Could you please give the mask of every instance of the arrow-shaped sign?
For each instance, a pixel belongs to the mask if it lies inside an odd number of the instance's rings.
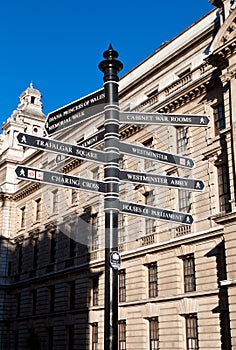
[[[163,186],[193,190],[198,191],[202,191],[204,188],[204,184],[202,180],[198,180],[194,179],[177,177],[153,174],[149,173],[145,173],[130,171],[126,171],[120,170],[119,175],[120,180],[123,181],[128,181],[134,183],[139,183],[152,185],[157,186]]]
[[[151,159],[155,161],[172,164],[182,167],[189,168],[193,168],[194,166],[194,161],[191,159],[183,156],[175,155],[169,153],[156,150],[147,147],[134,145],[128,143],[122,142],[120,142],[119,145],[120,151],[125,154],[132,155],[138,157]]]
[[[41,183],[48,184],[70,188],[72,188],[94,192],[105,193],[105,184],[104,182],[87,179],[56,172],[52,171],[48,171],[31,167],[21,166],[17,166],[15,170],[16,177],[24,180],[28,180]]]
[[[74,102],[59,109],[48,114],[45,124],[45,129],[48,135],[51,135],[66,129],[78,123],[88,120],[93,117],[94,117],[104,111],[105,98],[104,91],[105,90],[101,89],[85,97],[75,101]]]
[[[121,123],[134,124],[159,124],[163,125],[165,124],[169,125],[184,126],[207,126],[210,121],[209,117],[202,115],[195,115],[187,114],[183,115],[179,114],[168,114],[156,113],[134,112],[120,112],[119,120]]]
[[[75,145],[53,140],[49,138],[40,137],[23,133],[19,133],[17,136],[17,140],[19,144],[23,146],[27,146],[38,149],[44,150],[50,152],[66,155],[71,156],[69,157],[92,161],[100,163],[106,163],[106,155],[104,152]]]
[[[193,223],[193,217],[189,214],[181,212],[177,212],[160,208],[133,203],[120,201],[120,212],[138,216],[146,217],[156,219],[167,221],[175,222],[183,224],[190,225]]]

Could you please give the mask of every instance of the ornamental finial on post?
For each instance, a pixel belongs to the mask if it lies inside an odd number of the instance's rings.
[[[103,77],[104,82],[106,82],[110,80],[117,81],[119,80],[118,74],[121,69],[123,68],[123,63],[116,59],[119,55],[118,52],[114,50],[111,44],[110,43],[108,50],[106,50],[103,54],[103,58],[104,56],[105,60],[101,61],[99,65],[99,69],[104,73],[104,79]]]

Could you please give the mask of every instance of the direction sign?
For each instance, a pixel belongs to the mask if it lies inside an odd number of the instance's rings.
[[[206,115],[176,114],[149,113],[141,112],[120,112],[119,120],[121,123],[134,124],[159,124],[163,125],[165,124],[169,125],[184,126],[182,125],[189,126],[207,126],[211,120]]]
[[[103,139],[105,135],[105,129],[103,129],[101,130],[87,138],[87,139],[82,140],[76,144],[79,146],[87,147],[92,146],[103,140]],[[66,160],[66,159],[70,157],[59,155],[57,155],[56,159],[56,163],[59,163]]]
[[[106,153],[96,150],[87,148],[58,141],[47,138],[31,135],[24,133],[19,133],[17,136],[17,140],[20,145],[25,146],[29,146],[38,149],[44,150],[50,152],[67,155],[73,158],[84,159],[100,163],[106,163]]]
[[[149,173],[145,173],[130,171],[126,171],[120,170],[119,175],[119,179],[122,181],[128,181],[134,183],[139,183],[152,185],[157,186],[163,186],[193,190],[198,191],[202,191],[204,188],[204,184],[202,180],[198,180],[194,179],[177,177],[161,175],[158,175]]]
[[[48,135],[52,135],[53,134],[61,131],[78,123],[80,123],[93,117],[94,117],[104,111],[105,97],[104,91],[105,90],[101,89],[91,94],[73,102],[59,109],[48,114],[45,124],[45,129]]]
[[[77,143],[77,145],[85,147],[89,147],[94,145],[103,140],[105,135],[105,129],[102,129],[97,132],[89,137]]]
[[[132,155],[138,157],[151,159],[155,161],[159,161],[165,163],[174,164],[181,167],[189,168],[193,168],[195,164],[193,160],[189,158],[183,156],[175,155],[169,153],[156,150],[147,147],[134,145],[128,143],[122,142],[120,142],[119,145],[121,153]]]
[[[48,171],[31,167],[21,166],[17,166],[15,170],[16,176],[21,179],[26,180],[59,186],[68,188],[72,188],[94,192],[105,193],[105,184],[104,182],[87,179],[56,172],[52,171]]]
[[[176,212],[169,210],[167,210],[150,206],[142,205],[134,203],[120,201],[120,212],[138,216],[146,217],[156,219],[167,221],[175,222],[183,224],[190,225],[193,223],[193,217],[189,214],[181,212]]]

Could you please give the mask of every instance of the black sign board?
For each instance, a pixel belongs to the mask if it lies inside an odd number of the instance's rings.
[[[176,114],[149,113],[141,112],[120,112],[119,122],[127,124],[145,124],[143,125],[152,124],[159,124],[163,125],[165,124],[169,125],[184,126],[207,126],[210,121],[209,117],[202,115],[196,115],[186,114],[182,115]]]
[[[69,188],[73,188],[92,192],[105,193],[105,184],[104,182],[87,179],[56,172],[52,171],[48,171],[31,167],[17,166],[15,170],[16,176],[21,179],[28,180],[45,184],[50,184]]]
[[[77,145],[84,147],[89,147],[94,145],[103,140],[105,135],[105,129],[102,129],[89,137],[85,139],[80,141]]]
[[[134,183],[139,183],[152,185],[159,186],[163,186],[193,190],[198,191],[202,191],[204,188],[204,184],[202,180],[198,180],[194,179],[177,177],[153,174],[149,173],[145,173],[130,171],[126,171],[120,170],[119,175],[120,180],[123,181],[128,181]]]
[[[77,143],[78,146],[87,147],[88,147],[92,146],[96,144],[104,139],[105,131],[105,129],[103,129],[101,130],[87,138]],[[70,157],[68,157],[63,155],[57,155],[56,158],[56,163],[59,163],[66,160],[66,159]]]
[[[179,223],[187,225],[191,225],[193,223],[193,219],[191,215],[186,213],[180,212],[176,212],[159,208],[133,203],[120,201],[120,212],[129,214],[134,215],[156,219],[173,222]]]
[[[23,146],[27,146],[38,149],[60,154],[67,155],[73,158],[88,160],[100,163],[106,163],[106,155],[104,152],[75,145],[73,145],[48,138],[40,137],[23,133],[19,133],[17,136],[17,140],[19,144]]]
[[[80,123],[93,117],[99,114],[104,111],[105,97],[104,90],[102,89],[91,94],[73,102],[59,109],[48,114],[45,124],[45,129],[48,135],[52,135],[53,134],[61,131],[78,123]]]
[[[130,144],[124,142],[120,142],[119,144],[120,152],[125,154],[132,155],[138,157],[151,159],[155,161],[172,164],[182,167],[189,168],[193,168],[194,166],[194,161],[191,159],[183,156],[175,155],[165,152],[164,152],[149,148]]]

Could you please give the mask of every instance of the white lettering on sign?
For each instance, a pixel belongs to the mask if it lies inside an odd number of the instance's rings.
[[[63,118],[68,115],[76,112],[84,108],[86,108],[103,99],[104,99],[105,95],[106,94],[102,93],[94,97],[89,98],[82,102],[80,101],[78,101],[79,104],[75,105],[48,118],[48,121],[49,123],[56,122],[58,119]],[[84,115],[84,111],[81,111],[81,112],[74,115],[72,116],[74,120],[75,119]],[[69,122],[69,119],[64,119],[66,120],[62,121],[61,120],[59,124],[60,125],[62,125]],[[52,128],[56,128],[56,126],[52,125]],[[60,124],[61,122],[63,123],[61,124]],[[54,125],[56,125],[58,126],[57,124]]]
[[[149,157],[155,158],[160,160],[164,160],[168,161],[168,158],[166,154],[158,153],[159,152],[154,152],[150,150],[146,149],[137,148],[133,146],[132,145],[132,150],[135,154],[144,156]]]
[[[81,185],[82,185],[83,188],[88,188],[93,190],[97,190],[98,192],[99,188],[99,184],[97,183],[87,181],[83,181]]]
[[[39,139],[36,139],[36,144],[37,146],[42,148],[42,147],[46,149],[50,149],[54,150],[61,151],[69,153],[72,153],[72,146],[67,145],[62,143],[62,144],[55,142],[51,141],[47,141]]]
[[[71,178],[64,176],[52,175],[51,178],[52,181],[57,183],[64,184],[73,185],[79,187],[80,185],[80,180],[75,178]]]
[[[133,181],[142,181],[150,183],[164,184],[168,184],[167,178],[155,176],[144,175],[142,174],[137,174],[127,173],[127,176],[128,180]]]

